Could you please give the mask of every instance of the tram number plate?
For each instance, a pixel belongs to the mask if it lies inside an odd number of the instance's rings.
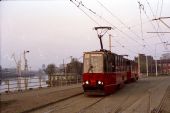
[[[91,54],[91,56],[103,56],[100,54]]]
[[[91,83],[95,83],[96,81],[95,80],[91,80]]]

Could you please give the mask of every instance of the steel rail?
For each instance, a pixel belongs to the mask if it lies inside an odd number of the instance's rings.
[[[77,94],[64,98],[51,102],[47,103],[48,104],[41,105],[37,107],[27,110],[26,110],[20,113],[25,113],[34,112],[39,110],[45,107],[47,107],[53,105],[57,103],[60,103],[61,102],[69,99],[83,94],[83,92]]]
[[[170,93],[170,86],[167,87],[169,88],[167,88],[165,93],[158,107],[157,108],[152,110],[151,113],[161,113],[162,111],[163,106],[168,97],[169,91]]]
[[[99,99],[95,102],[85,107],[78,112],[79,113],[84,113],[90,108],[98,103],[104,99],[106,97],[103,97]]]

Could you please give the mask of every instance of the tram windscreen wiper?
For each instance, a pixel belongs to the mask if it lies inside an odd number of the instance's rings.
[[[93,65],[91,63],[88,70],[88,74],[90,71],[93,73]]]

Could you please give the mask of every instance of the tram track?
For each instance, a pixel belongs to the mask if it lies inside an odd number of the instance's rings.
[[[144,94],[137,98],[133,103],[134,104],[130,104],[124,108],[119,110],[118,112],[113,112],[116,113],[128,113],[132,112],[132,111],[136,113],[144,113],[142,112],[150,113],[155,110],[150,109],[158,104],[156,104],[159,100],[159,103],[164,94],[164,91],[163,90],[166,90],[166,86],[167,88],[168,86],[167,81],[166,83],[162,82],[164,81],[163,79],[159,81],[156,85],[152,85],[149,89],[146,90]],[[142,105],[145,105],[145,107],[143,107],[142,111],[141,108],[138,108]],[[160,92],[158,93],[159,97],[159,99],[157,96],[155,92]],[[162,90],[163,87],[165,88],[165,89]],[[153,113],[155,113],[154,111]],[[130,110],[131,108],[131,111]]]
[[[79,111],[78,113],[84,113],[91,107],[103,100],[105,97],[102,97],[95,102],[87,106]]]
[[[83,113],[87,111],[87,113],[91,113],[92,110],[94,113],[103,113],[101,112],[108,113],[118,113],[122,112],[125,108],[126,106],[127,108],[129,104],[130,107],[129,103],[132,103],[136,101],[140,98],[141,95],[142,98],[143,94],[139,95],[139,96],[135,98],[135,100],[131,98],[131,94],[132,96],[134,92],[133,93],[133,89],[129,89],[131,86],[136,85],[133,87],[136,87],[137,89],[138,85],[139,84],[134,84],[127,87],[130,87],[128,88],[126,87],[125,89],[123,88],[111,95],[107,96],[107,98],[104,98],[99,101],[95,103],[95,105],[98,104],[97,107],[98,108],[101,108],[98,106],[103,105],[102,107],[105,106],[105,108],[98,111],[94,111],[96,108],[94,105],[90,106],[92,105],[88,105],[91,107],[87,107],[85,111],[83,112],[79,112],[82,113]],[[123,93],[123,92],[127,92],[128,89],[128,95]],[[126,101],[130,101],[131,102],[126,102]],[[104,101],[101,101],[102,100]],[[99,103],[100,102],[102,103]],[[108,102],[110,103],[107,103]]]
[[[128,113],[132,113],[134,109],[135,113],[139,113],[139,111],[140,109],[141,111],[140,105],[143,104],[144,104],[144,107],[142,109],[145,113],[149,113],[150,109],[150,104],[153,104],[150,102],[150,96],[154,96],[152,97],[154,100],[155,96],[154,94],[153,95],[149,93],[156,93],[154,92],[159,91],[160,91],[161,87],[162,87],[165,85],[163,81],[166,79],[162,78],[152,78],[152,80],[147,80],[147,77],[146,80],[138,81],[141,83],[136,83],[127,85],[126,87],[109,96],[100,103],[97,103],[96,106],[92,106],[86,113],[92,113],[90,112],[97,113],[123,113],[121,112],[127,113],[128,110]],[[144,113],[142,112],[140,112],[140,113]],[[150,90],[151,92],[148,91]],[[153,82],[150,82],[151,81]]]
[[[67,112],[76,113],[131,113],[134,108],[135,113],[143,113],[137,111],[142,108],[137,108],[139,107],[141,103],[147,105],[143,108],[145,109],[145,113],[149,113],[150,109],[149,97],[151,97],[153,99],[156,97],[155,92],[160,91],[165,91],[165,88],[164,90],[160,90],[164,85],[167,86],[168,86],[169,83],[164,84],[164,78],[154,78],[147,80],[149,79],[139,81],[139,83],[133,83],[125,86],[125,88],[121,89],[113,94],[106,96],[84,96],[83,93],[79,94],[79,95],[66,98],[54,103],[33,111],[32,113],[69,113]],[[153,101],[151,103],[155,102],[155,100],[151,100]],[[161,93],[164,94],[164,92]]]
[[[117,105],[112,109],[108,112],[106,113],[121,113],[131,106],[133,106],[135,104],[140,101],[147,96],[147,95],[146,91],[144,94],[140,94],[135,97],[136,98],[132,97],[133,93],[134,92],[129,92],[129,94],[120,102],[119,103],[118,105]]]
[[[167,106],[170,106],[170,87],[169,85],[159,105],[156,109],[152,110],[151,113],[166,113]]]
[[[143,94],[136,97],[136,99],[134,99],[134,100],[130,102],[124,103],[118,107],[114,113],[122,113],[127,112],[127,108],[128,110],[131,106],[133,109],[134,112],[137,110],[133,108],[134,106],[138,106],[142,103],[145,103],[147,108],[145,110],[146,113],[150,113],[150,109],[152,108],[150,108],[152,103],[151,102],[151,98],[155,98],[151,96],[153,95],[152,94],[158,90],[166,84],[162,82],[164,79],[161,79],[156,85],[152,84],[147,90],[145,90]],[[139,108],[137,107],[136,107],[137,109]]]
[[[50,113],[55,111],[56,112],[69,107],[72,105],[77,103],[77,101],[72,102],[71,100],[70,102],[68,102],[60,107],[58,105],[54,105],[51,109],[44,112],[45,113]],[[73,98],[78,98],[76,97],[81,96],[79,95]],[[63,100],[65,101],[69,100],[67,99],[68,100]],[[70,97],[69,99],[71,99]]]
[[[67,111],[66,109],[72,109],[72,110],[74,109],[73,106],[76,106],[81,104],[81,108],[79,109],[77,109],[73,112],[76,113],[84,113],[91,107],[103,100],[106,96],[104,97],[94,97],[96,96],[88,97],[83,95],[79,95],[79,96],[72,98],[71,97],[69,101],[69,98],[67,101],[66,99],[64,103],[64,101],[62,102],[65,104],[59,103],[63,105],[58,105],[52,106],[54,107],[50,109],[45,112],[42,113],[65,113],[65,109]],[[86,103],[88,104],[82,104],[83,102]]]
[[[26,110],[20,113],[23,113],[34,112],[46,107],[50,106],[63,101],[67,100],[71,98],[76,97],[83,94],[83,92],[79,93],[78,93],[74,95],[64,98],[51,102],[43,105],[39,106],[38,107],[27,110]]]
[[[74,112],[77,113],[83,113],[89,108],[102,100],[107,96],[102,97],[96,96],[98,97],[94,96],[84,96],[82,92],[81,94],[74,96],[64,99],[61,100],[47,106],[35,109],[36,110],[32,110],[29,112],[34,113],[65,113],[65,110],[68,109],[72,109],[73,107],[74,106],[79,105],[81,104],[81,109],[78,109]],[[86,104],[82,104],[83,102]],[[24,113],[28,112],[30,111],[27,111]]]

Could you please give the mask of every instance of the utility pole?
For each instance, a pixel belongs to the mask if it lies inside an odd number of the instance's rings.
[[[140,54],[138,54],[138,74],[140,78]]]
[[[148,59],[146,54],[146,66],[147,76],[148,78]]]
[[[112,48],[111,43],[111,34],[109,34],[109,49],[111,52],[111,46]]]
[[[24,67],[25,79],[25,91],[27,89],[28,85],[28,79],[26,79],[26,75],[28,71],[28,65],[26,57],[26,53],[29,53],[29,51],[25,51],[24,49]]]
[[[157,64],[157,59],[155,59],[155,63],[156,69],[156,78],[158,75]]]
[[[64,58],[63,60],[63,68],[65,79],[66,77],[66,72]],[[61,79],[61,85],[62,87],[62,82],[63,76]],[[67,80],[66,83],[67,85]]]
[[[26,57],[26,53],[29,53],[29,51],[25,51],[24,49],[24,61],[25,65],[24,63],[24,69],[25,73],[28,72],[28,63]]]
[[[156,75],[157,78],[158,74],[157,63],[157,59],[156,50],[158,44],[163,44],[161,43],[166,44],[168,42],[163,42],[155,44],[155,63]]]

